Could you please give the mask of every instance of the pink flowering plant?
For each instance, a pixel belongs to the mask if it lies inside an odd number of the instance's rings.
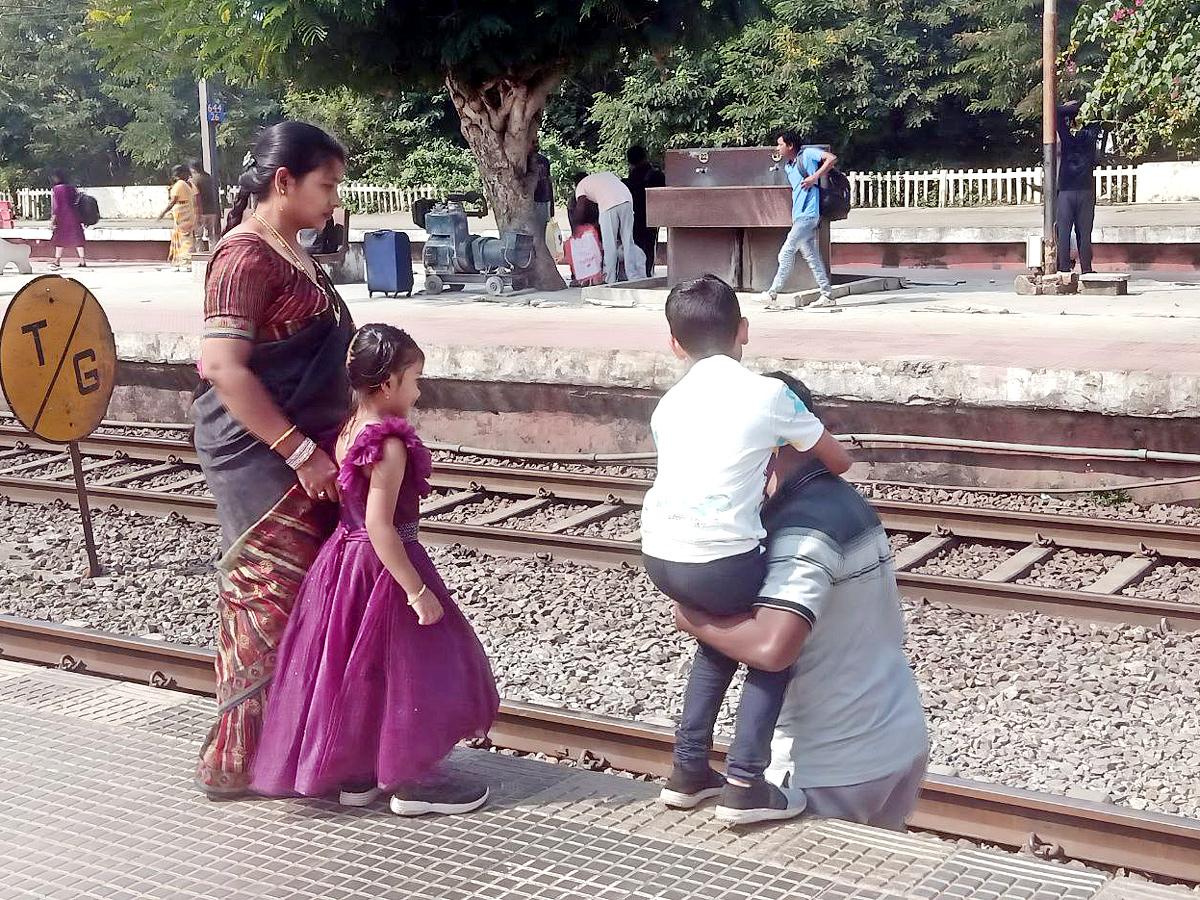
[[[1080,115],[1084,120],[1105,122],[1112,130],[1118,147],[1133,158],[1155,155],[1193,156],[1200,152],[1200,0],[1088,0],[1079,10],[1072,33],[1072,43],[1064,57],[1065,69],[1073,74],[1081,68],[1091,86]]]

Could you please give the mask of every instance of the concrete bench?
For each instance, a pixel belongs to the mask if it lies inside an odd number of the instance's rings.
[[[1130,275],[1126,273],[1087,273],[1079,276],[1080,288],[1080,293],[1095,295],[1120,296],[1127,295]]]
[[[11,243],[0,238],[0,274],[10,264],[15,266],[20,274],[31,275],[33,271],[30,261],[30,248],[23,244]]]

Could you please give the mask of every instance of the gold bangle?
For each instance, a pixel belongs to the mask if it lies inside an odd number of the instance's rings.
[[[297,426],[293,425],[268,446],[271,451],[275,451],[277,447],[297,430]]]
[[[408,599],[408,605],[413,606],[425,594],[428,589],[428,584],[423,584],[422,588],[415,596]]]

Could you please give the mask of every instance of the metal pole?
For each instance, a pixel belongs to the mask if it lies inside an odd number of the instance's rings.
[[[205,169],[212,176],[217,195],[218,213],[223,213],[222,195],[223,191],[220,173],[216,135],[217,123],[208,119],[208,106],[218,88],[218,83],[201,78],[198,83],[198,90],[202,159]]]
[[[79,508],[83,527],[86,551],[88,556],[90,577],[95,578],[100,576],[103,571],[99,562],[94,538],[89,504],[82,467],[82,459],[77,442],[70,442],[68,447],[74,475]]]
[[[1057,270],[1055,219],[1057,169],[1056,162],[1057,138],[1056,67],[1057,45],[1057,0],[1044,0],[1042,61],[1043,65],[1043,202],[1044,206],[1043,273],[1049,275]]]

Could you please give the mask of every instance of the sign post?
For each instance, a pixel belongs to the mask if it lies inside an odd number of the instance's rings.
[[[1055,219],[1057,187],[1057,29],[1058,23],[1057,0],[1044,0],[1043,19],[1042,90],[1043,170],[1043,274],[1049,276],[1057,271],[1057,252]]]
[[[203,164],[213,180],[217,195],[218,213],[223,209],[223,194],[217,140],[217,126],[225,119],[226,111],[224,102],[215,95],[220,85],[220,80],[199,79],[198,92],[202,157]]]
[[[105,313],[93,294],[79,281],[51,275],[32,279],[13,297],[0,328],[0,387],[13,414],[30,432],[48,441],[68,444],[92,578],[101,574],[93,533],[80,453],[76,442],[94,431],[107,411],[115,383],[116,363],[115,341]]]

